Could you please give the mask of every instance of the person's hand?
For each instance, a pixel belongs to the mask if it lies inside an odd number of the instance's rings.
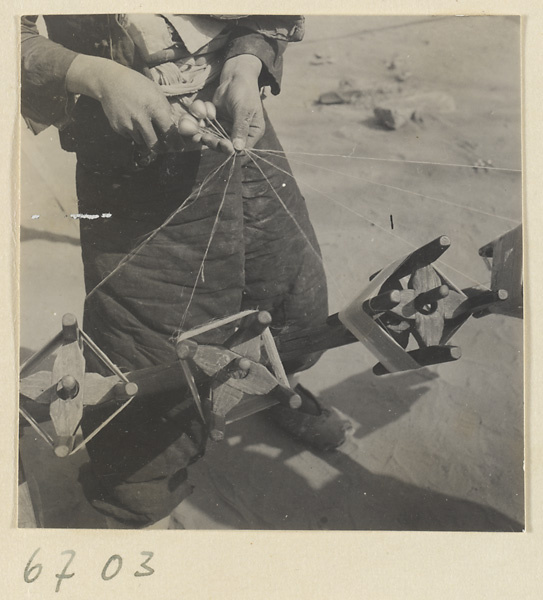
[[[252,148],[264,134],[265,124],[263,110],[258,81],[262,66],[260,59],[252,55],[239,55],[226,60],[221,73],[220,83],[213,100],[219,111],[232,121],[231,136],[234,150],[240,151],[246,148]]]
[[[225,139],[216,119],[217,114],[215,105],[209,101],[204,101],[197,99],[190,104],[186,104],[182,102],[173,102],[172,105],[177,125],[177,130],[182,137],[189,138],[195,143],[202,144],[212,149],[225,153],[229,155],[234,153],[234,149],[229,139]]]
[[[138,72],[110,60],[84,55],[78,55],[71,64],[66,77],[66,84],[68,91],[87,95],[99,101],[113,130],[119,134],[132,139],[135,143],[146,146],[150,149],[157,148],[158,144],[177,134],[173,112],[167,99],[157,84]]]

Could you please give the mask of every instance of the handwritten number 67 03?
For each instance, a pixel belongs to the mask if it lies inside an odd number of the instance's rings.
[[[101,578],[105,581],[109,581],[115,578],[120,572],[123,566],[123,560],[120,555],[114,554],[107,559],[101,572]],[[33,583],[39,578],[43,570],[43,564],[34,561],[41,548],[37,548],[33,553],[27,563],[24,570],[24,581],[27,583]],[[60,573],[55,574],[57,580],[55,592],[59,592],[63,580],[72,578],[76,575],[75,571],[68,572],[69,567],[75,558],[76,554],[75,550],[65,550],[60,555],[68,555],[69,557]],[[156,571],[149,564],[155,553],[148,551],[143,551],[139,553],[146,558],[140,565],[140,569],[133,573],[133,577],[143,577],[152,575]]]

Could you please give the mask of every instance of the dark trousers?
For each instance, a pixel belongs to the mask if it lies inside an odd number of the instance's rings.
[[[172,339],[176,333],[247,308],[257,308],[271,311],[275,327],[305,327],[323,320],[327,314],[326,284],[318,246],[302,195],[293,178],[261,160],[256,159],[265,176],[247,156],[241,155],[231,159],[175,217],[144,248],[85,303],[84,329],[119,367],[130,370],[176,361]],[[145,526],[166,516],[190,492],[185,468],[204,453],[206,432],[195,411],[174,408],[166,412],[153,410],[153,402],[127,408],[87,445],[92,464],[81,480],[95,508],[133,527]],[[80,213],[112,216],[81,220],[81,242],[87,294],[113,269],[123,257],[155,229],[228,157],[210,150],[164,155],[146,169],[134,173],[97,171],[78,161],[77,188]],[[108,405],[87,411],[82,427],[88,433],[114,409]],[[278,150],[282,149],[270,123],[257,147]],[[197,338],[200,343],[220,343],[232,330],[221,328]],[[265,159],[291,173],[285,157],[265,154]],[[286,365],[291,372],[303,367],[303,363]],[[101,367],[89,358],[89,366],[101,372]],[[221,205],[214,237],[207,247]],[[198,271],[207,250],[203,271]]]

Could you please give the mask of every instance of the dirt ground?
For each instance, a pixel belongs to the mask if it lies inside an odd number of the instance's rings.
[[[489,283],[490,275],[477,249],[521,222],[521,145],[519,21],[508,17],[468,18],[310,17],[305,40],[288,48],[281,94],[265,103],[305,196],[322,248],[330,286],[330,312],[336,312],[365,286],[369,275],[442,233],[453,240],[440,268],[460,287]],[[189,473],[195,493],[176,510],[185,528],[208,529],[520,530],[524,521],[522,320],[495,315],[468,322],[453,338],[464,354],[459,362],[377,379],[370,370],[377,360],[360,344],[329,351],[301,380],[336,407],[354,426],[347,442],[335,453],[317,453],[292,440],[258,414],[231,426],[222,445],[210,444],[206,455]],[[70,312],[82,317],[83,287],[77,222],[68,216],[76,211],[73,157],[59,150],[56,132],[50,129],[35,137],[26,129],[22,132],[21,229],[21,355],[24,359],[57,332],[62,314]],[[103,519],[88,506],[77,483],[78,471],[87,459],[84,453],[57,460],[29,428],[25,428],[20,451],[39,519],[44,527],[104,527]],[[374,104],[416,108],[416,117],[395,131],[384,128],[374,117]],[[332,105],[315,104],[321,94],[337,89],[341,82],[355,102]],[[502,171],[462,167],[489,160]]]

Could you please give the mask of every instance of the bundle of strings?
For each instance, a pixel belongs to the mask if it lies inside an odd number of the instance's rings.
[[[156,66],[149,69],[149,74],[151,79],[160,86],[164,94],[168,96],[180,96],[195,93],[210,83],[217,79],[220,74],[222,66],[222,60],[216,56],[209,56],[205,55],[197,58],[191,57],[177,61],[164,63]]]
[[[122,18],[122,24],[133,41],[147,67],[146,74],[159,85],[167,96],[176,96],[193,94],[216,80],[221,72],[222,62],[221,50],[227,42],[227,35],[224,30],[225,24],[209,17],[191,15],[125,14]]]

